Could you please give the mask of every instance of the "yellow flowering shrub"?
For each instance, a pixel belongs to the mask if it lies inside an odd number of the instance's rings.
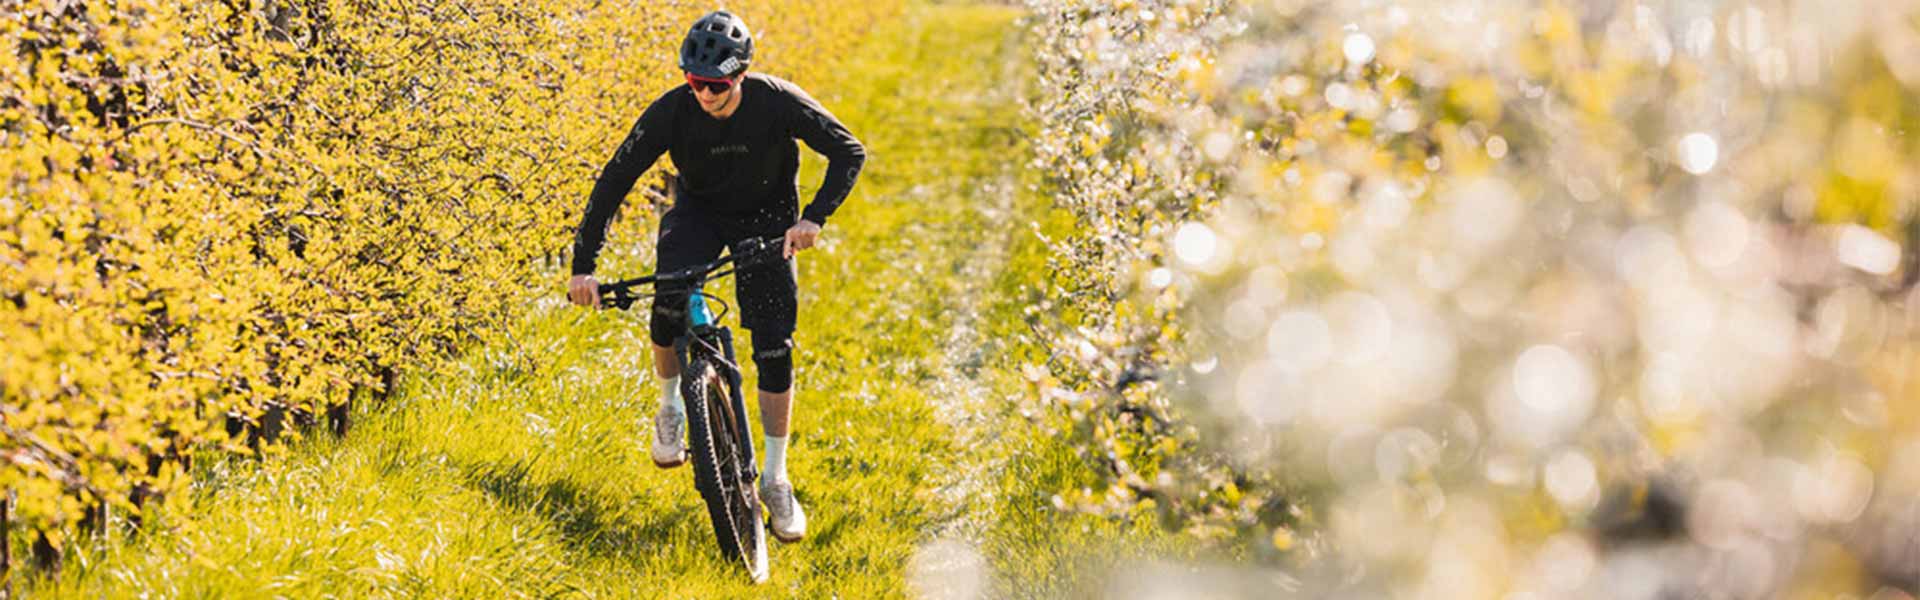
[[[137,0],[50,2],[0,0],[0,277],[0,485],[15,496],[11,519],[60,543],[60,532],[96,504],[122,505],[178,487],[186,454],[210,446],[244,451],[248,446],[220,425],[230,418],[253,425],[291,413],[313,414],[391,385],[397,369],[430,368],[535,294],[557,294],[557,269],[599,166],[645,105],[679,81],[676,56],[685,26],[708,8],[640,1],[466,0],[420,4],[335,0],[260,0],[214,3]],[[732,3],[760,35],[757,67],[804,83],[830,69],[872,23],[899,9],[896,1],[793,0]]]

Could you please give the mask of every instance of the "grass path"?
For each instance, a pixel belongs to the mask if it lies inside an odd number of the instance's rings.
[[[168,518],[168,531],[83,552],[55,584],[36,591],[114,597],[145,590],[167,597],[292,596],[461,596],[711,597],[774,596],[866,598],[908,596],[914,580],[964,583],[1007,555],[991,551],[996,508],[1014,497],[990,471],[1008,459],[990,450],[999,418],[990,399],[1010,382],[984,321],[1009,314],[1005,270],[1033,202],[1015,174],[1020,165],[1017,76],[1002,66],[1020,62],[1012,9],[926,5],[882,32],[836,82],[803,82],[869,144],[872,156],[856,196],[832,222],[824,246],[803,256],[797,422],[789,466],[811,517],[810,538],[797,545],[773,547],[774,578],[763,587],[750,587],[737,567],[720,561],[687,469],[659,472],[644,455],[656,390],[646,370],[645,327],[634,315],[587,314],[547,300],[497,343],[475,349],[445,370],[411,379],[388,405],[360,418],[359,428],[346,440],[314,439],[277,460],[221,462],[204,469],[191,509]],[[609,276],[640,272],[650,249],[638,246],[611,250],[604,266]],[[820,165],[810,163],[801,181],[817,181]]]

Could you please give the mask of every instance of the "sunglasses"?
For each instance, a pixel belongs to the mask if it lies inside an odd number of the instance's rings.
[[[723,78],[709,78],[696,76],[689,73],[685,75],[689,86],[696,90],[703,90],[709,93],[718,94],[728,92],[734,84],[731,79]]]

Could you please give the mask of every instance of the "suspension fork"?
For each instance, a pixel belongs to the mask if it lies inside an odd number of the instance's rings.
[[[750,435],[750,425],[747,418],[742,374],[738,366],[732,333],[727,327],[713,323],[713,315],[708,309],[699,288],[694,288],[690,293],[687,313],[689,333],[676,342],[676,352],[684,366],[690,364],[695,352],[710,353],[716,371],[728,384],[729,396],[721,407],[709,407],[709,411],[717,409],[732,425],[732,431],[727,432],[744,457],[743,472],[744,478],[749,484],[757,480],[758,473],[755,448]]]

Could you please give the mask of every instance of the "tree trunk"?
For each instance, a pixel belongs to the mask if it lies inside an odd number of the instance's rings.
[[[10,489],[0,493],[0,600],[8,600],[12,598],[11,544],[10,511],[13,493]]]
[[[354,401],[360,392],[359,386],[354,386],[349,392],[345,400],[330,405],[327,410],[327,417],[333,433],[336,437],[345,437],[351,428],[352,410]]]

